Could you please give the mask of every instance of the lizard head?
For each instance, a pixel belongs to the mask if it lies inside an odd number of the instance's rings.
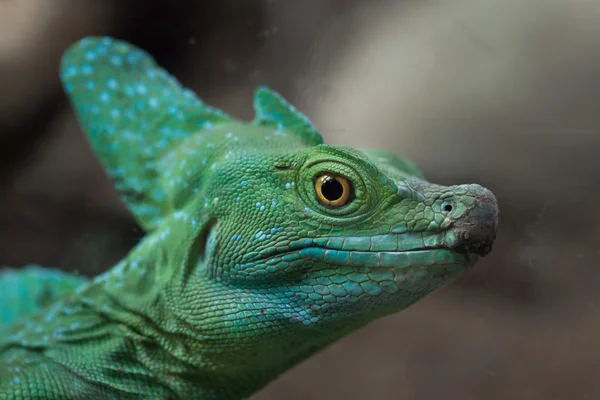
[[[478,185],[440,186],[427,182],[416,167],[410,162],[382,152],[362,152],[348,148],[319,145],[286,154],[268,148],[258,157],[244,152],[216,172],[212,193],[220,193],[214,212],[216,224],[209,244],[207,266],[210,276],[224,285],[237,288],[240,296],[249,296],[249,303],[259,303],[268,317],[279,324],[294,325],[301,329],[327,326],[350,320],[362,324],[383,315],[403,309],[440,286],[452,281],[490,252],[495,239],[498,220],[498,203],[490,191]]]

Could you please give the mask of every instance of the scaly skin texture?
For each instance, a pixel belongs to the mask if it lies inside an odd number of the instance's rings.
[[[63,58],[61,76],[83,129],[88,133],[90,144],[119,190],[124,201],[146,232],[145,238],[116,266],[91,281],[43,278],[41,269],[25,269],[21,280],[0,279],[0,293],[2,282],[44,289],[44,293],[55,293],[50,305],[38,304],[13,291],[3,300],[0,333],[0,399],[243,399],[301,360],[348,333],[380,317],[402,310],[437,288],[457,278],[491,249],[497,227],[498,205],[491,192],[476,184],[445,187],[427,182],[414,164],[387,153],[324,145],[319,133],[304,116],[267,88],[258,88],[255,97],[256,120],[245,124],[207,106],[156,65],[146,53],[126,43],[107,38],[87,38],[73,46]],[[325,174],[347,181],[349,198],[341,206],[321,201],[315,183]],[[28,304],[17,322],[11,323],[16,305]]]

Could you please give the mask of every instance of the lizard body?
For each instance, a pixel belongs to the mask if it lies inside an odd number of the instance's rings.
[[[427,182],[415,164],[388,153],[325,145],[312,122],[275,93],[261,86],[254,97],[256,119],[246,124],[206,105],[156,64],[148,54],[130,44],[109,38],[86,38],[74,45],[62,58],[61,77],[89,143],[147,236],[116,266],[91,280],[61,278],[50,284],[39,269],[24,269],[21,283],[14,271],[0,273],[0,286],[25,285],[28,280],[56,295],[49,304],[28,304],[16,321],[10,293],[0,299],[0,307],[13,312],[0,312],[0,316],[0,399],[239,399],[248,397],[287,369],[346,334],[378,318],[402,310],[439,287],[454,280],[491,250],[497,228],[498,214],[497,201],[489,190],[475,184],[444,187]],[[22,301],[23,293],[11,296],[14,305]]]

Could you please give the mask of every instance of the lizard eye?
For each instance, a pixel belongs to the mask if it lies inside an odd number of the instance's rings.
[[[319,202],[326,206],[337,208],[347,205],[353,200],[354,192],[352,183],[346,178],[335,174],[328,173],[318,176],[315,182],[315,191]]]

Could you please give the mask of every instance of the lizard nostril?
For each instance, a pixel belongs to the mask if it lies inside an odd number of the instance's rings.
[[[444,202],[441,207],[442,211],[447,212],[447,213],[451,212],[453,208],[452,204],[448,202]]]

